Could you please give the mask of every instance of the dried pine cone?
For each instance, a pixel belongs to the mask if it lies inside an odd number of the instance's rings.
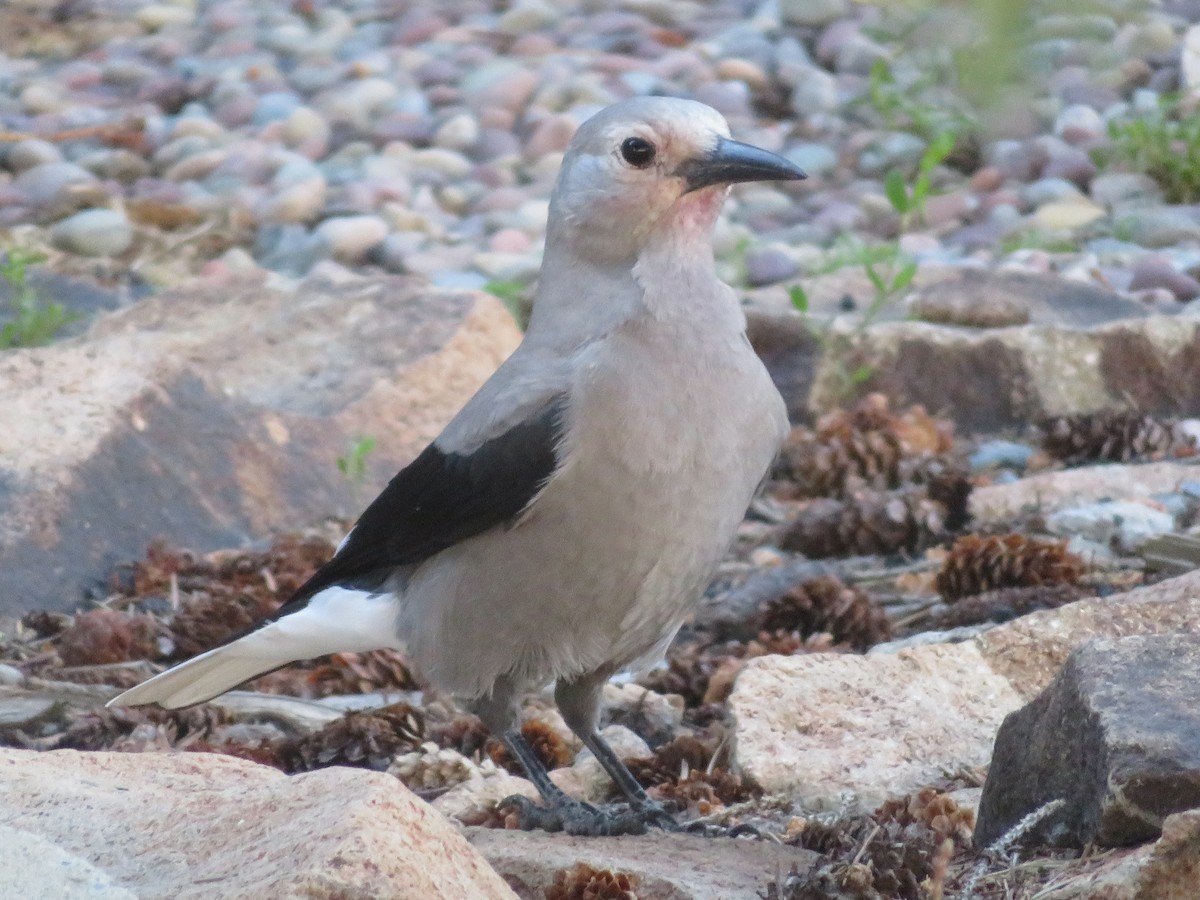
[[[496,770],[490,759],[485,759],[482,764],[477,764],[453,749],[441,748],[431,742],[426,742],[413,752],[398,756],[387,769],[388,773],[400,779],[406,786],[415,791],[427,791],[442,790]]]
[[[278,608],[273,598],[260,591],[257,595],[246,593],[221,593],[198,592],[186,599],[170,624],[176,647],[176,655],[181,658],[190,657],[214,648],[260,622]],[[214,590],[221,590],[222,585],[213,585]]]
[[[712,749],[696,738],[688,735],[682,735],[657,748],[653,756],[626,760],[626,765],[644,787],[674,783],[687,776],[689,772],[705,769],[712,757]]]
[[[966,535],[956,540],[937,576],[937,587],[940,594],[949,601],[1003,588],[1040,586],[1076,583],[1083,572],[1084,564],[1080,557],[1068,551],[1066,540],[1050,542],[1029,538],[1016,533],[999,536]]]
[[[875,644],[891,639],[891,624],[885,613],[861,590],[846,585],[835,577],[828,576],[804,582],[766,604],[758,619],[757,628],[768,634],[795,632],[805,638],[824,631],[831,634],[835,643],[845,643],[857,650],[864,651]]]
[[[1079,415],[1052,417],[1039,423],[1043,449],[1051,456],[1069,464],[1096,462],[1126,462],[1137,458],[1191,455],[1196,451],[1195,439],[1172,420],[1155,417],[1130,410],[1116,410]]]
[[[897,799],[887,801],[875,811],[874,818],[880,823],[891,821],[903,827],[915,823],[932,830],[939,840],[951,837],[959,847],[970,847],[975,824],[974,810],[959,806],[950,795],[932,788],[924,788],[916,793]]]
[[[850,410],[838,410],[821,417],[813,430],[797,426],[789,435],[782,450],[777,474],[792,483],[782,491],[789,497],[841,497],[864,488],[883,490],[897,488],[904,484],[925,481],[925,468],[937,468],[936,455],[948,451],[953,443],[951,422],[933,419],[919,405],[900,415],[889,412],[886,396],[871,393]]]
[[[452,749],[467,757],[474,757],[482,751],[490,737],[490,732],[478,716],[468,713],[453,717],[447,721],[430,724],[427,729],[427,739],[442,748]]]
[[[1005,622],[1037,610],[1057,608],[1087,596],[1088,592],[1078,586],[1066,584],[1019,588],[1005,588],[959,599],[933,615],[933,627],[944,629],[987,622]]]
[[[254,689],[263,692],[311,698],[318,698],[336,695],[412,690],[419,686],[401,654],[391,648],[371,651],[334,654],[314,661],[295,664],[260,677],[254,681]]]
[[[965,518],[965,500],[970,487],[955,493],[947,487],[950,503],[935,498],[933,484],[920,488],[887,493],[863,492],[847,500],[817,500],[808,505],[790,522],[783,526],[778,535],[778,544],[781,549],[802,553],[811,559],[860,554],[916,553],[944,539],[959,520]]]
[[[64,614],[45,611],[32,611],[25,614],[21,619],[21,626],[30,629],[38,638],[51,638],[59,634],[72,624],[72,617]]]
[[[68,666],[102,665],[141,659],[158,659],[161,655],[159,640],[164,630],[151,615],[131,614],[106,608],[98,608],[77,615],[71,625],[60,633],[56,640],[56,648],[64,664]]]
[[[555,873],[553,883],[545,892],[545,900],[637,900],[637,877],[625,873],[596,869],[584,862],[580,862],[571,867],[562,869]]]
[[[421,712],[402,702],[379,709],[365,712],[351,712],[327,725],[318,732],[290,741],[281,750],[281,756],[289,772],[308,771],[332,765],[341,765],[381,770],[387,769],[397,754],[411,752],[423,742],[424,722]]]
[[[521,725],[521,732],[547,770],[565,767],[571,765],[574,755],[562,736],[552,727],[544,722],[530,719]],[[494,738],[489,740],[485,748],[492,761],[498,766],[516,775],[524,777],[525,773],[519,762],[512,756],[507,746],[501,740]]]

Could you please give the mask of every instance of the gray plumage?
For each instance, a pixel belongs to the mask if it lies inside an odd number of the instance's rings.
[[[171,707],[199,702],[288,661],[339,651],[401,647],[430,681],[469,700],[497,734],[512,728],[520,694],[554,681],[565,721],[585,739],[594,734],[602,684],[613,674],[660,658],[721,558],[787,430],[784,404],[745,336],[745,320],[736,296],[714,273],[710,234],[730,181],[804,177],[782,158],[731,141],[723,118],[705,105],[676,99],[640,98],[609,107],[581,126],[568,149],[551,201],[544,262],[525,340],[413,465],[401,472],[355,526],[329,564],[268,625],[122,693],[113,704],[159,703]]]

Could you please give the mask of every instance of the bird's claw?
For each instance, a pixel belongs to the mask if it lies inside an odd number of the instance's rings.
[[[516,827],[521,830],[543,830],[551,832],[563,831],[571,835],[590,836],[609,836],[645,833],[649,826],[669,831],[678,831],[680,827],[668,812],[656,804],[642,805],[635,807],[622,806],[600,807],[577,800],[568,800],[545,806],[537,805],[526,796],[514,795],[501,802],[500,807],[511,810],[515,815]]]

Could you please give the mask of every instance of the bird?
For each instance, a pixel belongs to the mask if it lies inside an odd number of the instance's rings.
[[[544,803],[513,797],[521,827],[585,834],[641,833],[648,827],[674,828],[677,823],[642,787],[599,733],[602,689],[615,674],[647,668],[661,659],[723,558],[789,427],[784,402],[746,335],[746,321],[737,294],[716,275],[711,233],[732,183],[804,179],[806,174],[786,157],[733,139],[725,118],[703,103],[679,98],[637,97],[605,107],[580,125],[568,145],[550,200],[543,261],[523,341],[431,443],[367,506],[328,560],[277,612],[249,631],[115,696],[109,706],[157,704],[170,709],[199,703],[290,662],[336,652],[399,648],[431,684],[461,698],[507,746],[538,790]],[[522,697],[551,685],[561,717],[610,775],[628,802],[604,807],[572,799],[557,787],[517,724]]]

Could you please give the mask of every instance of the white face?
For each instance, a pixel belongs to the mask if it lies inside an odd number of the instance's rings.
[[[551,204],[551,231],[568,240],[577,235],[590,249],[604,256],[632,256],[659,229],[667,229],[694,204],[705,209],[714,221],[725,187],[715,186],[696,191],[695,204],[679,202],[688,195],[688,183],[680,171],[685,164],[711,152],[721,139],[729,136],[728,124],[714,109],[692,101],[663,98],[638,98],[606,109],[581,126],[568,149]]]

